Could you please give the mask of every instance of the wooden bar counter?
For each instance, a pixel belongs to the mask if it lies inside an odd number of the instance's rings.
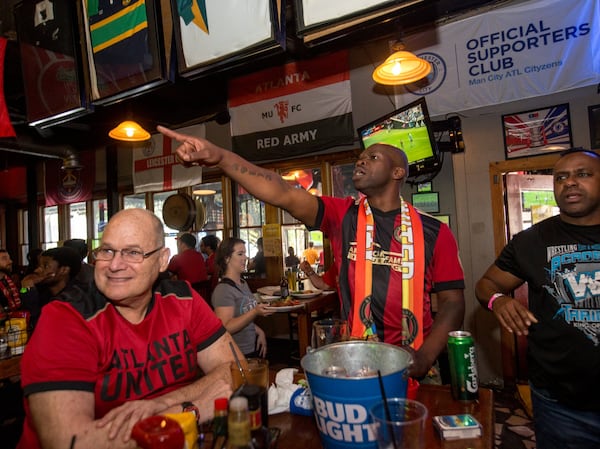
[[[447,449],[493,449],[494,424],[493,391],[485,388],[480,388],[478,402],[463,402],[452,400],[450,386],[420,385],[416,399],[424,404],[429,411],[425,431],[425,448],[430,449],[442,448]],[[282,430],[277,444],[277,449],[318,449],[322,448],[319,431],[316,426],[314,417],[310,417],[285,413],[269,415],[269,427],[276,427]],[[474,439],[450,440],[441,440],[432,423],[432,416],[470,413],[481,423],[483,430],[482,437]]]
[[[5,359],[0,360],[0,380],[6,379],[15,376],[20,375],[20,369],[21,355],[15,356]]]

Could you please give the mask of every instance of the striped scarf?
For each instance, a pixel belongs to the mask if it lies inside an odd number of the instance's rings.
[[[419,348],[423,341],[423,302],[424,280],[424,242],[423,231],[419,215],[414,207],[402,199],[398,238],[393,238],[390,247],[390,254],[402,254],[402,265],[401,269],[402,279],[400,295],[402,299],[402,326],[403,340],[415,348]],[[351,337],[358,339],[377,339],[377,330],[370,309],[370,304],[372,300],[372,275],[375,229],[373,215],[366,198],[362,198],[359,204],[356,241],[355,284],[353,303]]]

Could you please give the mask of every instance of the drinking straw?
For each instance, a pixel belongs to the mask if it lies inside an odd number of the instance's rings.
[[[248,383],[240,360],[234,347],[232,342],[230,340],[229,345],[233,354],[235,361],[239,370],[243,380],[243,383],[246,384]]]
[[[386,417],[386,420],[388,424],[388,430],[390,434],[394,449],[398,449],[394,432],[393,426],[391,422],[392,421],[386,394],[385,395],[385,391],[381,373],[379,369],[377,370],[378,376],[379,384],[384,405],[384,409]]]

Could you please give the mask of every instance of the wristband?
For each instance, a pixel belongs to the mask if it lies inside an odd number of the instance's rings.
[[[490,311],[493,311],[493,304],[497,298],[501,297],[506,295],[502,293],[494,293],[490,298],[487,306]]]
[[[183,413],[184,412],[190,412],[194,414],[196,418],[196,421],[199,422],[200,420],[200,413],[198,408],[194,403],[187,401],[186,401],[181,404]]]
[[[28,292],[29,292],[30,288],[28,287],[22,287],[19,291],[20,294],[24,294]]]

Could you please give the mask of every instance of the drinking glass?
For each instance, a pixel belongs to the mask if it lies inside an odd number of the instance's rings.
[[[424,449],[424,436],[425,422],[428,415],[427,408],[421,403],[417,401],[404,398],[387,398],[387,407],[389,410],[389,419],[386,410],[386,406],[384,401],[377,402],[370,410],[370,414],[373,422],[373,430],[376,436],[378,447],[380,449]]]
[[[348,336],[349,334],[347,321],[339,319],[323,319],[314,322],[313,324],[312,343],[312,348],[316,349],[332,343],[348,340]]]

